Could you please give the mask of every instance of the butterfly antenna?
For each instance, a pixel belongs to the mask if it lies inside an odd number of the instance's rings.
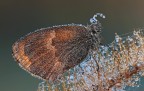
[[[90,19],[90,23],[95,24],[97,24],[98,21],[97,18],[99,16],[103,18],[106,18],[104,14],[100,13],[96,13],[93,17],[93,18]]]

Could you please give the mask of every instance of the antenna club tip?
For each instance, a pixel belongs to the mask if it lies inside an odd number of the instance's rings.
[[[99,16],[103,18],[106,18],[104,14],[101,13],[97,13],[93,16],[94,17],[90,19],[90,23],[95,23],[96,24],[98,20],[97,19],[98,15]]]

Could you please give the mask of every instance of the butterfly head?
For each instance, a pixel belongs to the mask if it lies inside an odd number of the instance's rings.
[[[101,24],[97,19],[98,15],[99,16],[103,18],[106,18],[104,17],[106,16],[101,13],[96,13],[90,20],[91,25],[90,26],[91,31],[93,35],[100,34],[101,32]]]
[[[90,20],[91,25],[88,26],[89,29],[92,37],[92,40],[94,44],[94,46],[98,46],[101,42],[101,37],[100,39],[101,36],[100,35],[102,27],[101,24],[97,19],[98,15],[99,16],[103,18],[105,18],[105,16],[101,13],[96,13]]]

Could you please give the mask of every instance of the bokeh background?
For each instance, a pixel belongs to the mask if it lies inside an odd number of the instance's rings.
[[[100,12],[106,15],[106,19],[99,19],[101,22],[103,26],[103,30],[102,35],[104,39],[104,43],[107,44],[113,41],[115,32],[121,35],[132,31],[137,28],[143,28],[144,26],[144,1],[142,0],[0,0],[0,91],[36,91],[37,89],[38,83],[42,81],[38,79],[33,77],[19,67],[12,57],[11,52],[12,54],[11,47],[12,45],[16,40],[30,32],[34,31],[34,30],[55,25],[68,24],[72,23],[88,25],[89,24],[89,20],[95,13]],[[127,88],[128,91],[144,91],[143,79],[142,77],[140,82],[141,84],[139,88]]]

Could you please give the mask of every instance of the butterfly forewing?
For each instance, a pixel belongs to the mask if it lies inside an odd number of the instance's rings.
[[[13,55],[16,60],[22,67],[23,68],[29,72],[43,79],[48,80],[52,80],[52,81],[56,79],[58,75],[62,74],[62,73],[80,63],[87,55],[91,45],[92,45],[91,37],[89,33],[90,33],[86,28],[85,26],[79,25],[69,25],[67,26],[60,26],[49,28],[41,29],[27,35],[16,42],[14,43],[13,48]]]

